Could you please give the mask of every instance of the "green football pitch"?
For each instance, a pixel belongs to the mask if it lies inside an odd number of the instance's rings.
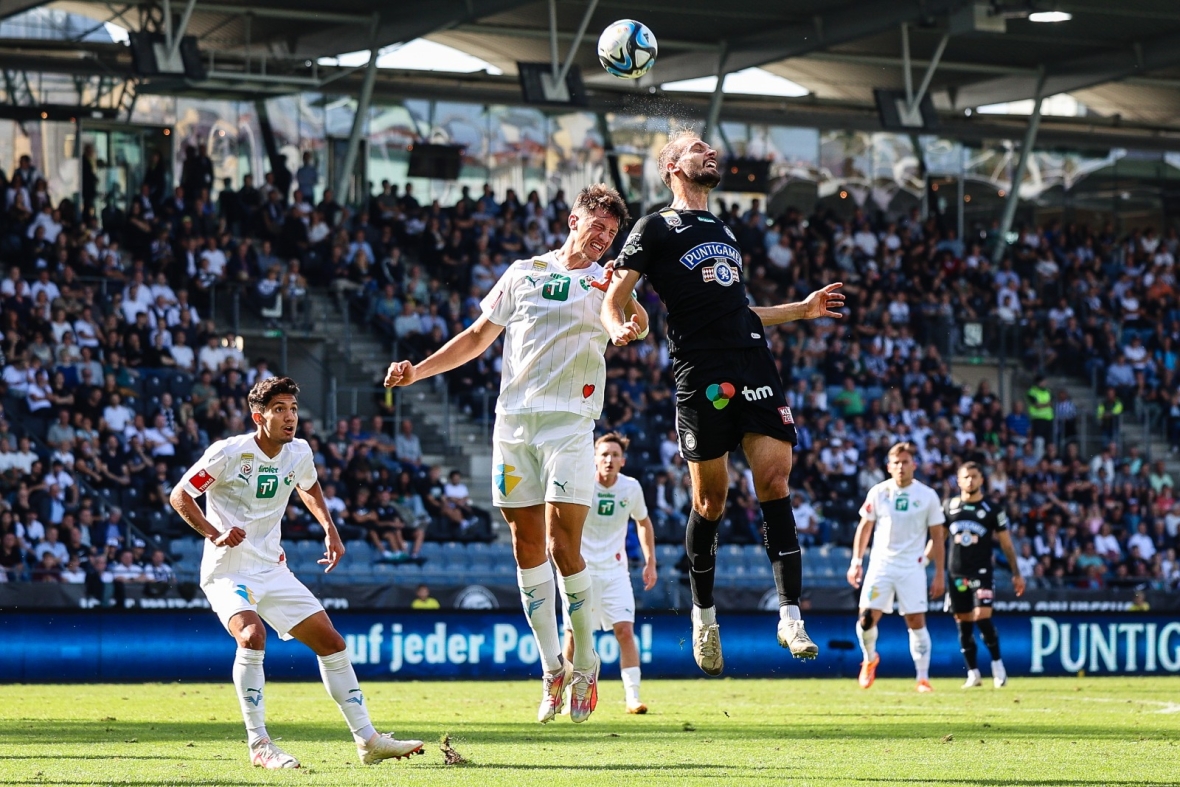
[[[540,682],[368,683],[365,697],[379,728],[427,741],[426,755],[372,767],[360,766],[339,714],[319,684],[271,682],[267,688],[268,725],[273,738],[304,763],[302,771],[262,772],[249,767],[236,699],[230,686],[210,684],[0,686],[0,785],[232,785],[255,784],[342,785],[612,785],[736,785],[1180,785],[1180,682],[1175,679],[1014,678],[1006,689],[959,690],[959,680],[936,680],[933,695],[917,695],[910,681],[881,680],[869,691],[860,690],[853,680],[732,680],[646,681],[642,690],[652,712],[645,716],[624,715],[620,682],[604,680],[598,709],[588,723],[574,726],[566,716],[544,726],[533,723]],[[467,764],[445,765],[438,741],[446,733]]]

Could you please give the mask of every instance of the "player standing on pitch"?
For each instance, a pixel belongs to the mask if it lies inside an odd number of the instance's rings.
[[[892,612],[895,597],[909,631],[910,650],[917,673],[917,691],[924,694],[934,691],[928,680],[932,643],[925,621],[927,606],[926,559],[933,559],[936,568],[930,596],[941,597],[944,589],[945,517],[937,493],[927,485],[914,479],[916,448],[911,442],[901,442],[892,446],[888,453],[888,468],[891,478],[871,488],[860,511],[860,520],[854,539],[852,560],[847,576],[849,583],[861,589],[857,633],[864,656],[859,677],[860,687],[868,689],[874,681],[880,655],[876,653],[877,625],[883,613]],[[862,561],[875,530],[867,573],[862,574]]]
[[[634,634],[635,602],[625,546],[628,520],[635,520],[644,560],[643,575],[644,590],[652,590],[657,580],[654,527],[649,517],[642,488],[637,480],[620,472],[625,464],[625,452],[629,442],[627,438],[612,432],[595,440],[595,481],[594,500],[583,530],[582,553],[592,577],[591,599],[593,623],[602,630],[613,630],[619,646],[619,665],[624,686],[627,714],[645,714],[648,708],[640,699],[640,657]],[[567,609],[565,650],[567,658],[572,658],[574,643]]]
[[[600,184],[582,189],[573,203],[569,219],[570,234],[561,249],[514,263],[482,301],[482,316],[417,366],[405,361],[391,363],[384,383],[388,387],[403,386],[454,369],[481,355],[504,332],[502,379],[493,438],[493,501],[510,525],[524,610],[536,640],[544,674],[538,721],[546,723],[562,710],[566,685],[571,689],[571,720],[584,722],[596,706],[599,661],[594,650],[590,598],[591,578],[580,552],[583,526],[593,497],[594,422],[601,414],[606,377],[604,354],[609,338],[598,317],[609,273],[597,262],[612,244],[627,214],[625,203],[616,191]],[[556,593],[549,555],[560,573],[576,647],[571,673],[562,658],[556,611]],[[621,334],[630,340],[646,334],[648,316],[632,298]]]
[[[998,634],[992,621],[994,584],[993,575],[993,534],[998,540],[1012,570],[1014,592],[1018,597],[1024,593],[1025,582],[1017,567],[1017,557],[1008,528],[1008,519],[1002,505],[986,502],[982,491],[984,479],[980,466],[974,462],[967,462],[959,468],[956,479],[962,494],[947,501],[945,510],[950,537],[949,582],[948,589],[949,603],[958,627],[961,650],[968,672],[963,689],[982,685],[981,673],[977,665],[977,647],[973,628],[978,627],[992,658],[991,666],[994,687],[1001,688],[1007,683],[1007,676],[1002,660]]]
[[[741,445],[753,473],[755,489],[765,519],[764,540],[781,603],[778,642],[798,658],[816,658],[819,649],[806,634],[798,605],[802,594],[802,559],[788,488],[796,433],[775,361],[768,348],[765,327],[796,320],[839,316],[844,297],[835,283],[809,295],[803,302],[769,307],[750,307],[742,277],[742,257],[733,232],[707,209],[708,194],[721,182],[716,151],[694,134],[682,132],[662,148],[658,164],[661,176],[674,195],[672,206],[639,219],[618,258],[601,317],[616,345],[628,341],[624,308],[640,275],[646,275],[668,310],[668,346],[677,388],[677,427],[680,451],[689,464],[694,501],[687,525],[686,549],[690,563],[694,658],[704,673],[721,675],[723,660],[713,594],[718,526],[724,514],[729,481],[728,453]]]
[[[233,679],[247,729],[251,763],[268,769],[299,768],[299,762],[272,742],[265,726],[264,684],[265,620],[284,640],[297,639],[317,654],[322,680],[347,721],[364,765],[423,751],[421,740],[400,741],[374,730],[342,636],[336,631],[320,603],[290,570],[280,543],[280,522],[294,490],[325,530],[325,571],[332,571],[344,555],[344,547],[323,497],[309,444],[296,436],[299,386],[289,377],[273,377],[256,383],[247,397],[256,432],[214,442],[176,485],[170,496],[171,505],[188,524],[206,539],[201,567],[201,586],[215,612],[238,645],[233,667]],[[195,499],[206,494],[206,513],[202,512]]]

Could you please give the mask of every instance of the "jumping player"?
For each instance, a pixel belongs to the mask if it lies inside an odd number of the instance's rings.
[[[597,261],[610,248],[627,213],[622,197],[603,184],[584,188],[574,201],[569,218],[570,235],[559,250],[514,263],[481,303],[483,314],[470,326],[421,363],[393,362],[384,381],[387,387],[404,386],[459,367],[482,354],[504,332],[502,381],[493,436],[494,502],[510,525],[524,609],[536,640],[544,673],[538,720],[544,724],[562,710],[566,685],[571,688],[571,720],[584,722],[596,705],[599,662],[593,646],[593,621],[590,603],[591,576],[580,553],[583,526],[593,497],[593,425],[601,413],[606,377],[604,354],[609,337],[598,318],[608,273]],[[576,646],[572,672],[562,658],[556,611],[556,593],[550,554],[561,577]],[[630,340],[647,333],[647,315],[632,298],[620,335]]]
[[[1006,686],[1007,676],[1002,660],[998,634],[992,621],[993,605],[993,536],[998,540],[1012,570],[1014,592],[1018,597],[1024,593],[1025,583],[1017,568],[1017,558],[1008,527],[1008,518],[1002,506],[985,501],[982,490],[984,479],[980,466],[974,462],[967,462],[958,469],[957,480],[961,494],[945,503],[950,540],[948,602],[958,628],[961,649],[968,672],[963,688],[970,688],[982,685],[981,673],[977,665],[977,646],[973,630],[977,626],[990,653],[994,688]]]
[[[742,280],[742,256],[733,232],[707,208],[708,193],[721,182],[716,151],[694,134],[684,132],[663,146],[658,164],[662,179],[675,196],[671,206],[639,219],[618,258],[601,319],[617,345],[628,340],[625,306],[640,275],[646,275],[668,310],[668,345],[677,387],[677,427],[680,451],[689,464],[694,500],[685,535],[693,603],[693,650],[696,663],[709,675],[720,675],[724,666],[714,601],[717,531],[724,513],[729,482],[728,453],[741,445],[753,473],[755,489],[765,519],[764,541],[779,594],[778,642],[798,658],[816,658],[819,649],[806,633],[798,605],[802,592],[802,560],[788,486],[796,437],[793,419],[766,336],[766,327],[800,319],[839,318],[844,299],[836,283],[811,294],[803,302],[767,307],[750,307]]]
[[[864,656],[859,677],[860,687],[868,689],[874,681],[879,659],[875,646],[878,634],[877,625],[883,613],[892,612],[895,596],[909,631],[910,651],[917,671],[917,691],[924,694],[934,691],[929,682],[931,639],[925,623],[927,604],[926,560],[933,559],[936,568],[930,596],[941,597],[944,589],[945,519],[941,504],[934,490],[914,478],[916,449],[912,443],[902,442],[892,446],[888,453],[888,468],[891,478],[871,488],[860,511],[860,521],[854,538],[852,562],[847,574],[848,583],[861,589],[857,633]],[[876,530],[867,573],[862,573],[863,557]]]
[[[644,558],[643,579],[645,590],[652,590],[657,580],[654,528],[648,515],[642,487],[636,479],[619,473],[625,464],[625,453],[629,440],[614,432],[601,436],[595,443],[595,498],[583,530],[582,553],[592,577],[591,593],[594,624],[602,630],[613,630],[619,646],[619,663],[624,687],[627,714],[645,714],[648,708],[640,699],[640,657],[634,634],[635,601],[625,548],[628,520],[635,520]],[[567,609],[565,651],[567,659],[573,658],[574,646]]]
[[[170,496],[171,505],[190,526],[206,539],[201,568],[201,586],[217,616],[238,644],[233,670],[233,679],[247,730],[252,765],[269,769],[298,768],[300,763],[273,743],[265,725],[264,677],[265,621],[285,640],[297,639],[316,653],[324,685],[343,713],[364,765],[423,752],[421,740],[400,741],[374,730],[342,637],[334,628],[318,599],[291,573],[280,543],[280,521],[294,490],[325,530],[325,557],[318,562],[331,572],[343,556],[345,549],[325,503],[308,442],[296,437],[299,386],[288,377],[273,377],[256,383],[247,397],[256,432],[215,442],[183,477]],[[206,514],[195,501],[202,494],[206,495]]]

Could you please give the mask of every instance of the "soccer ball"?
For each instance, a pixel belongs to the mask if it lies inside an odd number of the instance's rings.
[[[598,57],[604,69],[613,76],[625,79],[636,79],[647,73],[654,64],[657,56],[657,42],[649,28],[641,22],[625,19],[609,25],[601,34],[598,43]]]

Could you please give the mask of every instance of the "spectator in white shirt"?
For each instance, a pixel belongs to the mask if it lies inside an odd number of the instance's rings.
[[[48,300],[52,303],[61,297],[61,292],[57,284],[50,280],[50,269],[44,268],[38,272],[38,280],[31,285],[30,290],[30,297],[35,300],[40,292],[46,292]]]
[[[209,370],[215,374],[219,373],[226,358],[225,350],[221,346],[220,339],[215,335],[210,335],[206,346],[201,348],[197,355],[197,361],[200,370]]]
[[[422,464],[422,452],[420,440],[413,430],[413,422],[409,419],[405,419],[401,422],[399,434],[395,437],[395,450],[399,461],[416,468]]]
[[[171,583],[175,577],[174,571],[166,561],[165,554],[162,550],[157,549],[152,552],[150,560],[143,569],[146,582],[159,583]]]
[[[165,414],[157,413],[154,418],[152,426],[144,432],[144,444],[149,450],[153,458],[171,457],[175,456],[178,438],[174,430],[167,425]]]
[[[1017,567],[1020,575],[1026,579],[1033,577],[1038,561],[1037,557],[1032,552],[1033,547],[1031,541],[1024,541],[1021,545],[1021,551],[1017,558]]]
[[[111,393],[110,398],[110,404],[104,408],[102,419],[105,424],[104,429],[112,432],[121,434],[133,420],[135,413],[128,407],[122,404],[121,396],[117,393]]]
[[[38,455],[31,450],[30,441],[28,437],[21,437],[18,441],[18,450],[11,455],[10,461],[13,467],[17,469],[26,476],[32,472],[33,464],[39,460]]]
[[[131,550],[125,550],[120,553],[117,563],[111,569],[113,581],[125,583],[143,583],[147,581],[142,567],[134,562],[134,556]]]
[[[1110,563],[1116,563],[1122,560],[1122,551],[1117,538],[1112,533],[1109,523],[1104,523],[1101,528],[1099,533],[1094,539],[1095,550],[1105,559]]]
[[[184,331],[176,331],[173,336],[173,340],[172,344],[168,349],[169,353],[175,361],[178,369],[190,374],[194,372],[195,356],[192,348],[188,346]]]
[[[774,244],[767,252],[767,256],[770,262],[772,267],[780,276],[789,270],[794,260],[794,252],[791,245],[792,239],[789,234],[784,233],[779,236],[778,243]]]
[[[62,571],[60,577],[60,581],[65,584],[73,584],[80,585],[85,583],[86,579],[86,572],[80,565],[78,556],[71,556]]]
[[[213,236],[209,236],[206,240],[206,248],[200,252],[200,258],[208,261],[208,271],[219,279],[223,279],[227,263],[227,259],[225,253],[217,246],[217,238]]]
[[[1136,533],[1130,536],[1127,542],[1128,551],[1135,547],[1139,547],[1139,555],[1145,560],[1150,561],[1154,556],[1157,550],[1154,542],[1149,534],[1147,522],[1141,521],[1138,526]]]

